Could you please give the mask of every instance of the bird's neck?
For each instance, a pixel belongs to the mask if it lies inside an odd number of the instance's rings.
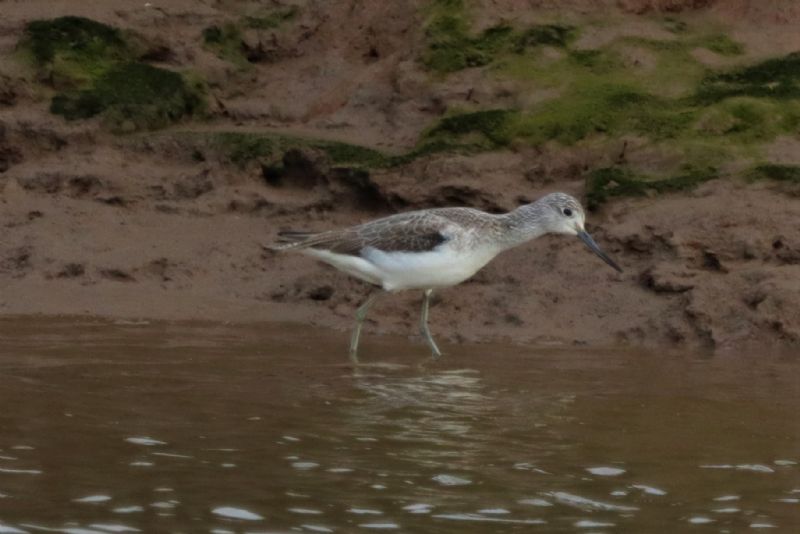
[[[506,229],[505,234],[504,244],[506,248],[511,248],[544,235],[547,231],[544,225],[545,220],[543,211],[546,207],[535,201],[534,203],[523,205],[512,211],[501,216]]]

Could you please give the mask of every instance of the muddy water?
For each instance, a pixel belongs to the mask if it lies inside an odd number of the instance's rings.
[[[278,327],[270,329],[155,325],[114,325],[5,320],[0,329],[0,532],[365,532],[390,529],[403,532],[738,532],[773,527],[774,532],[796,532],[800,524],[800,359],[790,355],[696,356],[574,349],[545,351],[494,345],[448,346],[443,362],[426,363],[422,346],[401,339],[366,337],[364,360],[380,363],[355,372],[343,363],[347,335]]]

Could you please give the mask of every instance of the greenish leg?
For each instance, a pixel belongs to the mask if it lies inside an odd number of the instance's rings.
[[[358,358],[357,353],[361,330],[369,308],[370,306],[380,293],[380,289],[371,293],[356,311],[356,323],[352,333],[349,353],[350,359],[353,363],[358,363]]]
[[[430,347],[434,358],[437,358],[441,356],[441,352],[432,337],[428,324],[429,308],[430,298],[433,292],[432,288],[424,291],[424,297],[420,320],[420,331],[422,336],[426,340]]]

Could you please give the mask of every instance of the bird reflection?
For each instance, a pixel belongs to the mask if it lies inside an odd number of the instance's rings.
[[[355,387],[364,396],[348,407],[349,428],[352,432],[367,436],[377,436],[392,442],[392,456],[413,459],[414,463],[441,464],[463,463],[468,460],[470,451],[479,450],[491,435],[476,428],[493,418],[496,407],[495,399],[488,394],[477,371],[465,369],[440,371],[409,376],[367,375],[356,375]]]

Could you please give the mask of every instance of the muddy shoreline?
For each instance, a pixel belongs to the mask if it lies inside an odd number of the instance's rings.
[[[538,141],[547,129],[537,104],[555,98],[551,113],[560,113],[558,83],[542,88],[513,70],[519,53],[510,47],[463,69],[429,55],[433,16],[423,2],[412,9],[340,6],[312,2],[269,5],[286,19],[278,29],[242,30],[243,58],[231,57],[224,41],[208,42],[208,28],[226,21],[254,21],[258,2],[222,5],[178,1],[154,10],[115,1],[96,4],[11,1],[9,15],[0,25],[0,315],[82,316],[112,319],[302,324],[347,330],[367,287],[307,258],[267,250],[279,229],[324,230],[406,210],[437,206],[469,206],[501,213],[557,189],[598,203],[589,214],[588,230],[626,272],[616,275],[573,238],[546,237],[503,254],[467,283],[438,293],[430,316],[435,337],[453,342],[499,340],[536,345],[637,346],[745,351],[796,348],[800,343],[800,191],[794,179],[753,179],[753,169],[791,174],[800,161],[800,132],[788,123],[733,123],[727,139],[715,129],[756,112],[791,114],[796,98],[757,101],[746,115],[728,101],[701,109],[677,109],[676,115],[696,114],[696,122],[665,141],[644,130],[571,132],[581,138]],[[577,1],[559,9],[534,1],[519,22],[558,33],[556,21],[568,21],[565,42],[525,51],[533,61],[551,62],[571,80],[586,69],[586,84],[637,68],[658,84],[653,39],[690,44],[663,48],[695,66],[700,80],[708,70],[739,68],[800,49],[796,28],[800,12],[788,2],[771,10],[750,2],[609,2],[615,30],[580,25],[597,13],[590,3]],[[142,62],[203,79],[206,113],[149,131],[106,114],[76,121],[49,112],[52,97],[63,88],[21,58],[21,39],[30,20],[77,14],[132,32],[147,45]],[[420,294],[402,293],[378,300],[365,334],[415,335]],[[479,48],[485,27],[471,21],[468,45]],[[630,117],[610,117],[607,128],[628,128]],[[503,21],[517,12],[513,2],[500,2]],[[640,109],[661,128],[673,119]],[[485,121],[456,132],[461,117]],[[658,185],[622,191],[643,177]],[[473,21],[488,8],[479,2],[469,8]],[[458,112],[507,109],[496,117]],[[610,167],[620,183],[598,181]],[[677,106],[666,92],[655,107]],[[601,53],[621,63],[592,63]],[[703,28],[720,28],[710,41]]]
[[[775,212],[782,193],[714,181],[691,196],[655,201],[632,200],[619,203],[602,223],[592,223],[593,233],[626,270],[620,275],[610,270],[575,240],[550,236],[503,254],[468,282],[437,293],[430,320],[438,337],[452,341],[508,340],[514,343],[549,345],[627,345],[711,348],[735,350],[746,347],[792,347],[798,336],[795,275],[798,252],[781,221],[798,217],[793,211]],[[4,315],[81,315],[123,319],[190,320],[233,322],[295,322],[344,330],[351,327],[354,310],[369,288],[303,256],[268,252],[263,221],[254,216],[224,215],[188,217],[170,214],[138,213],[106,207],[93,214],[104,222],[91,232],[82,231],[80,210],[61,199],[53,203],[33,202],[21,191],[21,197],[5,204],[5,216],[20,222],[34,210],[44,215],[14,227],[6,236],[20,240],[4,263],[4,281],[0,304]],[[380,298],[368,323],[368,332],[415,335],[420,294],[405,292]],[[750,212],[756,225],[737,225],[727,213]],[[651,222],[647,225],[631,224],[624,215],[635,212]],[[144,255],[137,246],[120,247],[120,243],[148,243]],[[727,199],[723,207],[716,203],[720,195]]]

